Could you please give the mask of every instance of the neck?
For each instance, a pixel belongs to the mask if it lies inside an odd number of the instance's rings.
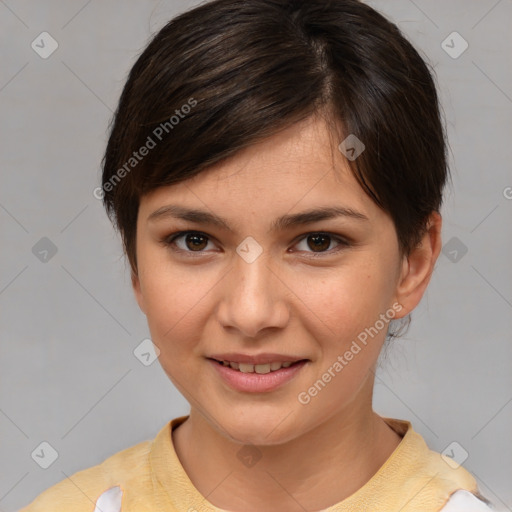
[[[320,510],[338,503],[358,490],[377,472],[398,445],[401,439],[372,409],[371,402],[350,407],[331,417],[317,427],[286,443],[277,445],[252,447],[254,460],[247,459],[247,465],[241,464],[239,451],[243,446],[225,437],[210,425],[200,413],[192,409],[189,418],[173,432],[173,440],[178,457],[193,484],[206,499],[218,508],[251,512],[274,509],[277,503],[280,511],[311,510]],[[252,463],[258,456],[262,456],[256,463]]]

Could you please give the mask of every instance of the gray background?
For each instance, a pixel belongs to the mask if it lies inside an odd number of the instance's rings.
[[[144,366],[132,352],[149,334],[145,319],[135,304],[119,241],[92,190],[99,185],[99,166],[107,135],[107,126],[128,70],[150,35],[174,15],[198,2],[94,0],[0,0],[1,187],[0,192],[0,512],[16,511],[45,489],[77,471],[97,464],[113,453],[154,436],[168,420],[188,412],[188,406],[157,364]],[[474,474],[483,492],[502,510],[512,510],[512,282],[510,221],[512,212],[511,134],[512,90],[512,0],[451,1],[399,0],[391,2],[375,1],[370,3],[394,20],[436,68],[449,133],[453,179],[443,209],[445,246],[426,296],[414,314],[409,334],[395,342],[376,379],[375,408],[381,415],[409,419],[433,449],[441,452],[455,440],[455,458],[469,452],[463,465]],[[47,469],[42,469],[30,455],[45,440],[58,452],[58,459]],[[30,47],[42,31],[48,31],[60,46],[45,60]],[[448,55],[440,44],[455,30],[470,44],[457,59]],[[58,248],[54,256],[32,250],[44,236]],[[449,41],[453,51],[461,50],[460,41]]]

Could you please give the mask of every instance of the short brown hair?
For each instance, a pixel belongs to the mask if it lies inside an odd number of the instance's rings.
[[[443,188],[448,175],[445,136],[433,74],[428,65],[395,25],[369,6],[356,0],[212,0],[174,18],[155,35],[131,69],[115,114],[103,162],[103,202],[109,216],[122,235],[124,248],[133,272],[137,275],[136,246],[136,227],[140,198],[154,189],[186,180],[244,148],[315,113],[326,113],[343,127],[338,141],[353,133],[366,147],[359,157],[349,163],[356,178],[366,192],[394,220],[401,252],[406,254],[421,238],[429,214],[440,209]]]

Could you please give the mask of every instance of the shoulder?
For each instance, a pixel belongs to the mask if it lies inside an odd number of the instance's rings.
[[[109,457],[97,465],[77,472],[61,481],[40,494],[27,507],[23,508],[18,512],[72,512],[91,512],[94,508],[98,498],[108,490],[117,487],[116,491],[112,491],[106,495],[113,497],[113,503],[121,499],[123,489],[129,488],[135,490],[139,487],[147,486],[150,478],[149,458],[152,442],[148,440],[120,451]]]
[[[401,476],[400,489],[406,489],[409,497],[416,496],[416,503],[421,502],[417,510],[436,510],[440,512],[488,512],[492,510],[480,495],[477,482],[470,472],[448,455],[444,455],[430,449],[421,435],[414,431],[410,422],[385,418],[386,422],[396,431],[403,434],[402,442],[395,451],[391,459],[394,464],[395,474]]]
[[[458,490],[451,496],[449,500],[440,512],[491,512],[492,510],[489,506],[479,499],[471,492],[464,490]]]

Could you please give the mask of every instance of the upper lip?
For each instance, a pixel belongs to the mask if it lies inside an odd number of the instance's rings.
[[[251,355],[236,353],[222,353],[220,354],[214,354],[207,357],[210,359],[214,359],[218,361],[225,361],[249,364],[266,364],[274,362],[296,362],[307,358],[274,353],[264,353],[255,355]]]

